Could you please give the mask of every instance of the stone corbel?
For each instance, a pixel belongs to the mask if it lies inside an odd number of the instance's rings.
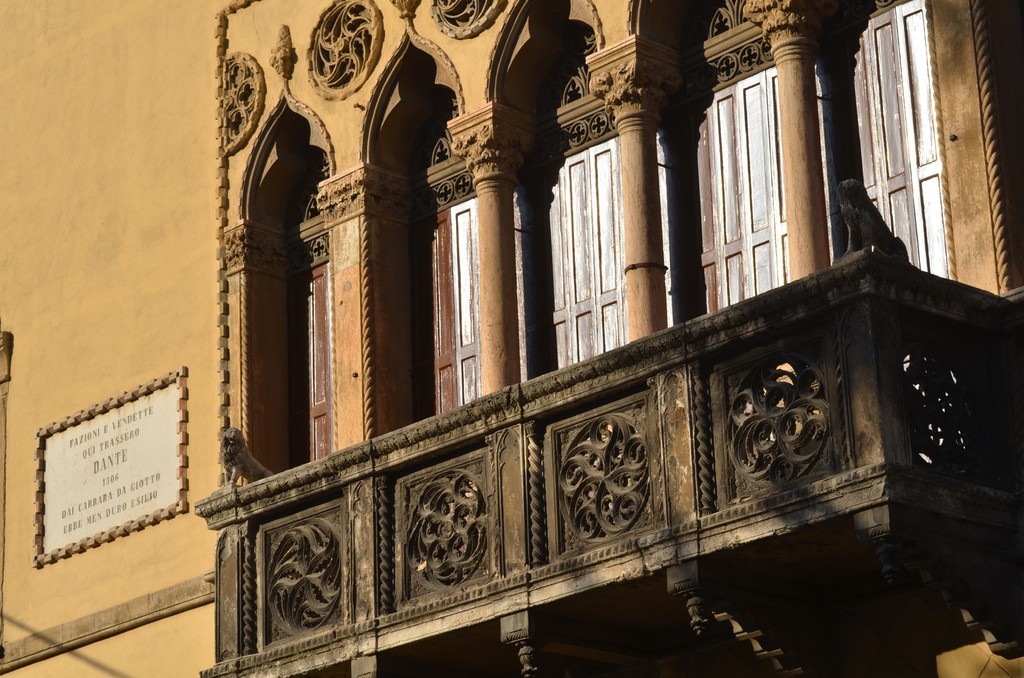
[[[530,612],[527,610],[500,618],[500,625],[501,642],[517,647],[521,668],[521,677],[526,678],[531,678],[538,675],[538,657],[540,644],[535,631]]]
[[[816,42],[821,32],[823,21],[834,14],[838,8],[838,0],[747,0],[744,9],[744,17],[761,27],[765,38],[773,50],[778,45],[795,40]]]
[[[516,173],[522,164],[524,155],[529,149],[533,139],[534,129],[532,120],[529,116],[514,109],[495,103],[488,103],[484,107],[473,112],[461,115],[450,121],[448,127],[453,139],[452,149],[455,154],[463,158],[476,184],[489,179],[502,179],[513,181]]]
[[[700,567],[696,561],[689,561],[669,568],[666,572],[668,593],[679,596],[685,600],[691,629],[697,636],[701,636],[713,622],[704,591],[700,584]]]
[[[681,80],[678,57],[675,51],[635,36],[631,36],[625,40],[589,56],[586,61],[590,72],[590,90],[592,94],[603,100],[621,132],[621,124],[631,118],[641,116],[653,119],[655,123],[660,119],[660,111],[667,101],[670,94],[680,86]]]
[[[411,207],[411,200],[406,179],[383,169],[369,164],[361,164],[320,183],[317,199],[318,207],[327,227],[360,215],[364,215],[387,218],[396,221],[407,222]]]
[[[903,578],[905,571],[903,564],[903,551],[902,540],[892,533],[889,506],[881,506],[854,514],[854,527],[858,539],[873,546],[881,566],[881,574],[887,584],[895,584]]]

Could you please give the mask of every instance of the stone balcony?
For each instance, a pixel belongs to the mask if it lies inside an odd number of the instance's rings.
[[[1020,482],[1024,423],[1024,296],[1003,298],[926,274],[877,254],[860,252],[826,271],[576,365],[492,394],[459,409],[337,452],[330,457],[200,501],[195,509],[219,535],[216,560],[217,663],[203,676],[425,675],[423,667],[443,667],[453,675],[527,675],[546,662],[627,669],[717,643],[736,642],[770,674],[802,675],[836,651],[796,622],[793,611],[823,605],[839,606],[925,588],[964,619],[964,631],[1002,653],[1014,653],[1020,633]]]

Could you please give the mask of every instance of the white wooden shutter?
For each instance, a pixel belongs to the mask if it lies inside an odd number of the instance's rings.
[[[550,214],[552,248],[553,314],[557,351],[557,363],[560,368],[619,346],[625,341],[625,317],[623,295],[623,233],[618,142],[615,138],[568,157],[560,170]]]
[[[784,283],[788,280],[785,213],[782,191],[778,117],[778,92],[776,69],[772,68],[728,86],[716,93],[699,130],[698,167],[701,208],[702,263],[707,293],[707,310],[713,311]]]
[[[858,123],[860,128],[861,154],[866,188],[888,224],[905,243],[914,264],[937,275],[949,275],[942,204],[941,170],[935,112],[933,103],[926,16],[922,0],[912,0],[871,19],[862,37],[855,72]]]

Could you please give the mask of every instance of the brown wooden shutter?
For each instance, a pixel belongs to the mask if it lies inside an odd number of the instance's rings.
[[[435,346],[434,358],[437,412],[441,413],[479,397],[481,390],[481,377],[479,369],[479,268],[477,244],[477,219],[475,198],[438,215],[437,235],[434,241],[433,266],[434,270]]]
[[[937,275],[948,275],[937,128],[933,101],[926,17],[922,1],[914,0],[898,6],[870,20],[862,38],[855,71],[856,96],[864,179],[869,194],[892,229],[905,243],[914,264]]]
[[[320,459],[330,454],[332,446],[331,423],[331,361],[330,338],[330,288],[327,263],[312,269],[311,295],[309,300],[310,316],[310,418],[312,459]]]
[[[327,456],[331,451],[332,443],[331,420],[331,359],[330,336],[330,289],[327,263],[291,276],[288,287],[289,361],[289,381],[291,410],[289,424],[292,466]]]
[[[594,146],[567,158],[559,174],[550,213],[553,293],[553,318],[557,350],[557,364],[560,368],[619,346],[624,342],[623,263],[622,241],[623,233],[618,145],[617,138]]]
[[[788,279],[786,240],[779,146],[776,70],[772,68],[733,84],[716,93],[699,130],[698,165],[701,212],[702,263],[707,293],[707,310],[713,311],[784,283]]]

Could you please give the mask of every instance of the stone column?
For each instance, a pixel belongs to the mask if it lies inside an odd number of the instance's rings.
[[[815,61],[823,19],[834,13],[838,6],[836,0],[747,0],[743,13],[749,20],[759,25],[771,49],[778,73],[779,101],[783,173],[789,246],[790,278],[796,280],[828,266],[830,262],[819,118],[815,82]]]
[[[490,103],[477,111],[459,116],[449,123],[455,153],[464,159],[473,179],[477,194],[479,265],[479,303],[482,392],[486,394],[520,381],[520,357],[515,259],[514,192],[517,183],[516,173],[533,137],[532,120],[524,114],[496,103]]]
[[[667,101],[667,94],[680,85],[678,62],[675,52],[635,36],[630,37],[587,58],[591,74],[590,87],[592,93],[602,99],[613,117],[619,136],[623,218],[624,222],[625,292],[628,338],[630,342],[667,327],[666,289],[657,157],[657,132],[661,109]]]
[[[396,429],[411,422],[412,408],[410,377],[412,367],[408,225],[410,205],[407,180],[374,166],[363,164],[342,172],[321,184],[317,202],[330,235],[332,271],[332,349],[334,364],[335,449]]]
[[[241,429],[253,455],[274,472],[285,470],[289,467],[287,423],[288,410],[286,301],[287,297],[287,256],[281,231],[250,220],[242,220],[224,232],[223,247],[228,289],[229,333],[234,338],[229,368],[235,388],[232,393],[230,414],[232,425]]]

